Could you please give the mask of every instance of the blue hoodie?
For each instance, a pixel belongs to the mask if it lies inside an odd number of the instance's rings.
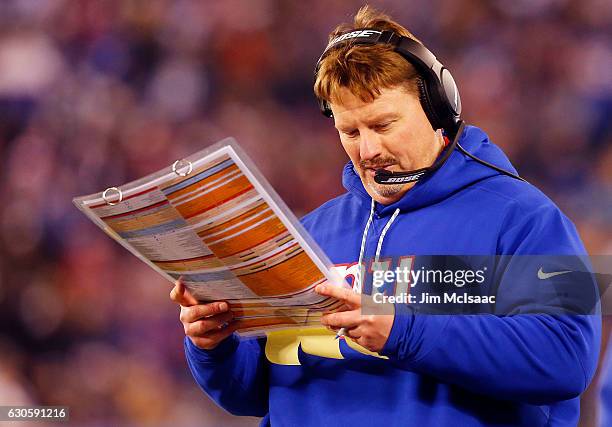
[[[265,417],[261,425],[284,426],[492,426],[575,426],[579,416],[579,396],[589,384],[596,366],[601,329],[599,316],[547,314],[544,306],[538,314],[519,316],[473,315],[415,315],[409,306],[398,304],[390,335],[380,354],[371,353],[347,339],[334,340],[327,332],[301,330],[271,334],[265,339],[240,340],[234,335],[209,352],[199,349],[185,338],[186,359],[197,382],[212,399],[232,414]],[[343,184],[348,192],[322,205],[303,219],[303,225],[337,267],[349,277],[361,254],[364,260],[379,257],[441,254],[528,255],[573,255],[586,253],[573,225],[547,197],[530,184],[506,176],[455,151],[439,170],[417,183],[400,201],[388,206],[373,204],[350,162],[344,169]],[[477,127],[467,126],[459,142],[471,153],[506,170],[515,171],[503,152]],[[529,285],[502,281],[498,292],[505,295],[504,304],[510,307],[525,303],[517,297],[513,300],[514,288]],[[362,237],[369,221],[367,236],[362,247]]]

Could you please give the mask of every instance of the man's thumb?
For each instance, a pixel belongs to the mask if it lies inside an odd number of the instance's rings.
[[[183,306],[190,306],[197,305],[198,301],[193,297],[185,285],[181,277],[175,282],[175,286],[170,293],[170,298],[174,301]]]

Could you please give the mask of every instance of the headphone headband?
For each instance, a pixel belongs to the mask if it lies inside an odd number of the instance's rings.
[[[336,37],[331,40],[326,47],[323,56],[331,48],[337,44],[343,41],[347,40],[351,40],[356,43],[369,43],[371,44],[378,43],[381,38],[383,31],[372,29],[357,29],[343,34]],[[385,31],[385,33],[390,33],[389,31]]]
[[[443,66],[425,46],[411,38],[402,36],[392,31],[385,31],[369,28],[351,30],[332,39],[328,44],[317,62],[314,75],[315,81],[322,61],[331,50],[348,44],[357,45],[373,45],[380,44],[392,46],[393,50],[414,66],[422,79],[419,83],[419,89],[422,106],[434,129],[443,128],[452,134],[457,132],[461,118],[461,102],[456,84],[449,70]],[[330,106],[323,100],[319,100],[322,113],[328,117],[332,117]]]
[[[386,31],[367,28],[352,30],[336,37],[330,41],[318,61],[315,70],[314,77],[316,81],[321,62],[330,50],[348,44],[360,44],[367,45],[384,44],[392,46],[393,50],[414,66],[420,75],[418,83],[420,102],[431,124],[434,129],[444,128],[453,142],[445,150],[441,158],[430,167],[406,172],[393,172],[377,171],[374,180],[380,184],[401,184],[419,181],[424,176],[434,172],[444,164],[454,150],[455,146],[464,154],[476,161],[501,173],[519,180],[526,181],[519,176],[496,166],[481,159],[466,151],[458,142],[465,124],[461,118],[461,102],[456,84],[451,74],[424,45],[408,37],[401,36],[391,31]],[[319,103],[322,113],[328,117],[332,117],[332,112],[326,101],[320,99]]]

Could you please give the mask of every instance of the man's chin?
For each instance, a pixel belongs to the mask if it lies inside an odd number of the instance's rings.
[[[365,186],[371,196],[377,201],[385,204],[392,203],[400,199],[409,187],[405,184],[400,184],[388,185],[376,183],[372,177],[366,177],[365,182]]]

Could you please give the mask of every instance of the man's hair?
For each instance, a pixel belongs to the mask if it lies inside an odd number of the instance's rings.
[[[392,46],[382,45],[355,45],[348,43],[340,47],[332,48],[321,61],[314,86],[315,95],[320,99],[329,102],[339,101],[338,97],[339,89],[343,86],[364,102],[371,102],[380,95],[381,89],[402,86],[409,92],[418,96],[418,89],[417,85],[418,75],[413,65],[393,50]],[[330,41],[334,38],[351,30],[367,28],[382,31],[391,31],[419,42],[408,30],[393,20],[389,16],[367,5],[360,8],[354,18],[353,25],[344,23],[335,28],[329,36]]]

